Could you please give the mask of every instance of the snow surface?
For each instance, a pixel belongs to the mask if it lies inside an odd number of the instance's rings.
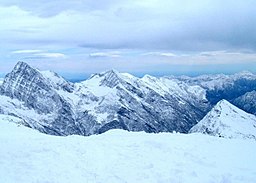
[[[87,137],[79,136],[69,136],[65,137],[53,136],[42,134],[37,131],[15,124],[8,121],[15,120],[20,120],[0,114],[0,182],[7,183],[71,183],[91,182],[118,183],[185,183],[256,183],[256,168],[255,164],[256,160],[256,142],[252,140],[226,139],[209,136],[201,134],[170,134],[166,133],[154,134],[149,134],[142,132],[130,132],[118,130],[112,130],[100,135],[95,135]]]
[[[227,101],[225,100],[220,100],[216,105],[201,121],[190,130],[190,132],[194,132],[207,133],[211,135],[224,137],[227,138],[240,138],[244,139],[248,138],[255,139],[256,141],[256,116],[248,113],[238,108]]]
[[[194,96],[199,99],[204,100],[206,100],[206,90],[201,87],[197,85],[189,85],[184,82],[174,79],[162,77],[159,78],[148,75],[145,75],[144,77],[140,79],[140,84],[143,86],[149,87],[150,88],[163,96],[167,93],[171,94],[174,96],[179,96],[185,98],[190,96]]]
[[[102,77],[101,77],[97,75],[96,75],[90,79],[84,81],[80,83],[77,83],[78,86],[84,87],[84,91],[86,88],[86,92],[88,91],[92,92],[95,96],[100,97],[110,94],[112,91],[113,93],[113,89],[110,88],[105,86],[100,86],[100,82],[102,81]]]
[[[35,120],[39,120],[43,122],[40,123],[30,123],[30,126],[34,128],[39,129],[41,128],[40,125],[48,125],[43,123],[44,120],[49,120],[53,114],[42,115],[38,113],[33,109],[30,109],[24,105],[24,102],[20,101],[17,99],[11,99],[11,98],[6,96],[0,95],[0,105],[1,103],[0,110],[2,110],[3,115],[4,114],[14,114],[17,116],[21,117],[23,120],[19,120],[22,121],[23,121],[22,124],[24,124],[24,121],[24,120],[28,120],[31,121]]]
[[[39,72],[44,76],[44,78],[48,79],[48,82],[51,83],[64,83],[66,82],[63,78],[59,76],[55,73],[51,71],[48,70],[44,71],[40,71],[38,69],[38,73]]]

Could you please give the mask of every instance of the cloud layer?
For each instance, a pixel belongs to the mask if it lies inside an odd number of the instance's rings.
[[[50,59],[51,63],[54,59],[58,62],[75,62],[78,68],[91,64],[91,72],[112,67],[120,68],[119,62],[122,62],[123,69],[128,68],[138,68],[146,70],[150,67],[153,72],[155,65],[168,64],[177,64],[184,65],[213,63],[217,64],[238,63],[255,63],[256,39],[256,1],[252,0],[223,1],[217,0],[182,0],[144,0],[138,1],[126,0],[122,1],[112,0],[78,0],[74,1],[58,0],[46,1],[40,0],[36,1],[2,0],[0,4],[0,38],[4,44],[0,44],[0,63],[12,65],[19,59],[43,60]],[[58,69],[56,64],[48,63],[48,65],[54,65],[52,69]],[[103,66],[97,64],[101,58]]]

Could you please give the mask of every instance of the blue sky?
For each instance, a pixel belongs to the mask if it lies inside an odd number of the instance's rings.
[[[256,0],[238,0],[234,1],[228,0],[223,1],[217,0],[144,0],[137,1],[127,0],[76,0],[72,1],[60,0],[42,1],[0,0],[0,75],[9,72],[18,60],[24,61],[40,69],[52,70],[68,77],[83,77],[92,73],[105,71],[113,68],[122,72],[128,72],[138,74],[149,73],[158,75],[169,74],[188,74],[193,75],[203,73],[214,73],[223,72],[230,73],[245,70],[256,72]]]

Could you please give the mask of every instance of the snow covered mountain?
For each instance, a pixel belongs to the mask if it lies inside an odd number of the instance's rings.
[[[248,112],[252,114],[256,115],[256,90],[253,90],[253,91],[245,93],[245,94],[237,98],[233,101],[234,104],[240,108],[243,109]]]
[[[215,136],[230,138],[256,139],[256,116],[247,113],[236,107],[227,101],[225,100],[220,100],[222,101],[218,102],[214,108],[196,125],[190,130],[191,133],[200,132],[198,133],[203,133]]]
[[[149,134],[142,132],[129,132],[121,130],[110,130],[104,134],[87,137],[73,135],[66,137],[59,137],[43,134],[37,131],[14,124],[9,119],[20,121],[14,117],[0,115],[0,183],[26,183],[30,182],[45,183],[74,183],[89,182],[94,183],[98,182],[111,183],[154,183],[159,182],[164,183],[168,182],[173,183],[226,183],[230,182],[239,183],[255,183],[256,177],[256,158],[255,154],[256,150],[256,141],[252,140],[229,139],[219,138],[201,134],[187,134],[169,133]]]
[[[224,98],[234,103],[242,109],[251,112],[247,104],[251,98],[249,94],[245,95],[247,99],[242,98],[238,99],[243,95],[256,89],[256,75],[246,72],[233,75],[206,75],[193,78],[189,77],[161,77],[157,78],[152,76],[146,75],[142,78],[138,78],[127,73],[120,73],[114,70],[92,75],[89,79],[78,83],[71,83],[52,71],[40,71],[23,62],[18,62],[11,73],[7,74],[3,82],[0,86],[0,114],[7,114],[23,119],[22,124],[48,134],[57,135],[69,135],[73,134],[84,135],[89,135],[103,133],[111,129],[122,129],[130,131],[161,132],[170,132],[174,131],[186,133],[206,115],[216,102]]]
[[[255,87],[254,84],[256,79],[256,75],[252,73],[247,71],[243,71],[232,75],[219,74],[211,75],[202,75],[194,77],[184,76],[167,76],[167,78],[175,78],[179,80],[184,81],[187,83],[200,85],[201,86],[206,89],[211,91],[216,90],[220,91],[228,88],[232,88],[232,86],[249,83],[251,83],[252,86],[251,87]],[[251,86],[246,85],[245,88],[245,89],[250,87]]]
[[[23,62],[19,62],[15,67],[11,73],[7,74],[0,89],[0,113],[12,115],[23,119],[23,124],[27,126],[48,134],[61,135],[68,135],[72,134],[87,135],[102,133],[111,129],[123,129],[131,131],[160,132],[170,132],[174,131],[182,132],[186,132],[202,118],[208,110],[209,106],[205,97],[206,93],[204,89],[197,85],[189,85],[184,82],[175,79],[161,78],[157,78],[147,75],[141,79],[128,74],[123,74],[113,70],[94,75],[87,80],[79,83],[71,83],[54,73],[49,71],[40,71]]]
[[[169,78],[175,78],[188,84],[196,85],[200,86],[206,90],[206,96],[207,100],[212,104],[210,105],[214,105],[218,102],[223,99],[225,99],[247,112],[252,113],[256,112],[256,109],[252,108],[251,108],[244,102],[245,98],[251,99],[251,95],[246,95],[242,100],[238,99],[236,99],[240,97],[248,92],[251,92],[256,90],[256,75],[246,71],[238,73],[231,75],[218,74],[216,75],[204,75],[196,77],[180,76],[182,77],[166,77]]]
[[[25,63],[19,62],[15,67],[11,73],[7,74],[1,87],[1,99],[0,97],[1,105],[0,110],[2,114],[7,114],[19,117],[24,120],[24,125],[34,128],[38,129],[39,131],[51,134],[57,134],[55,135],[78,133],[79,129],[75,128],[75,122],[72,116],[72,110],[70,104],[65,101],[55,90],[55,85],[53,85],[37,70],[32,68]],[[57,89],[68,92],[72,85],[68,85],[68,90],[66,85],[60,85],[63,86]]]

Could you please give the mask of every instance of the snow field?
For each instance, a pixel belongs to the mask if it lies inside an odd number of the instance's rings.
[[[43,134],[31,129],[9,122],[3,118],[0,121],[0,182],[7,183],[25,183],[29,182],[34,183],[92,183],[96,182],[113,183],[139,183],[143,182],[148,183],[201,183],[256,183],[256,169],[255,165],[256,159],[256,142],[252,140],[228,139],[213,137],[201,134],[173,134],[167,133],[153,134],[149,134],[142,132],[128,132],[120,130],[112,130],[100,135],[94,135],[89,137],[77,136],[60,137]]]

